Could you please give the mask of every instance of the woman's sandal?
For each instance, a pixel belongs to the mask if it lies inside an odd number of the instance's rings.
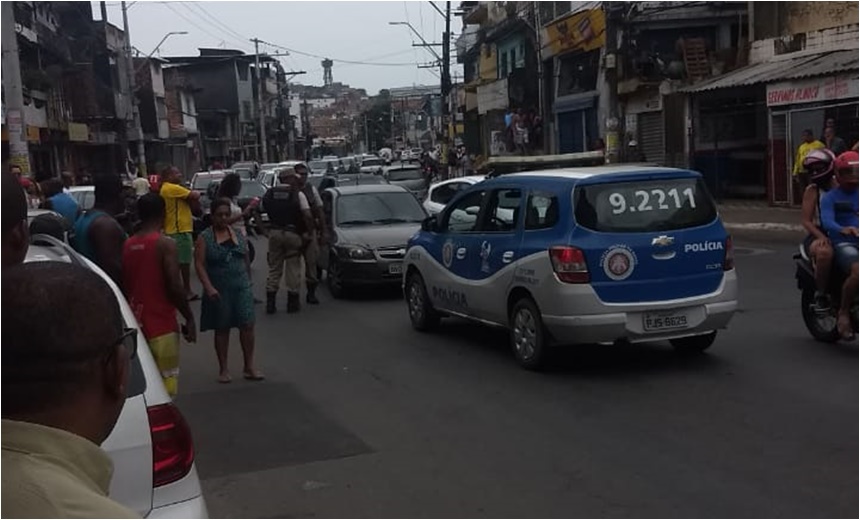
[[[217,378],[218,383],[224,384],[231,383],[232,379],[230,375],[226,374],[227,375],[219,375],[218,380]]]

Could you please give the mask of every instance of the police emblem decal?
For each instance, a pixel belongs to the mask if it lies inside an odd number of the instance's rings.
[[[614,245],[602,254],[600,262],[607,277],[615,281],[620,281],[626,279],[633,273],[637,260],[635,253],[627,245]]]
[[[489,263],[489,259],[492,249],[490,242],[484,241],[481,246],[480,259],[481,257],[481,271],[485,273],[489,273],[490,269]]]
[[[450,268],[452,264],[453,258],[453,254],[454,246],[452,241],[448,241],[443,245],[442,254],[442,259],[443,263],[446,268]]]

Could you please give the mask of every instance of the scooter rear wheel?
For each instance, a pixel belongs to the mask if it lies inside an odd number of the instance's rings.
[[[815,299],[815,292],[813,288],[809,287],[805,287],[802,291],[801,299],[802,315],[805,324],[811,335],[818,341],[828,343],[836,343],[840,338],[837,326],[836,310],[832,309],[826,313],[819,312],[814,309]]]

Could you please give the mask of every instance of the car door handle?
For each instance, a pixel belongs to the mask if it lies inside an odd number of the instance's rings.
[[[503,254],[502,259],[503,263],[509,263],[513,260],[514,256],[514,252],[512,251],[508,251]]]

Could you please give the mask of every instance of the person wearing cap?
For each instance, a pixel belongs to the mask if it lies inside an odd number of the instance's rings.
[[[268,258],[269,270],[266,287],[266,314],[274,314],[276,310],[276,296],[282,275],[284,275],[287,289],[287,313],[294,313],[300,310],[300,294],[301,282],[304,274],[303,265],[303,241],[313,229],[313,219],[310,205],[306,196],[301,190],[301,180],[293,170],[284,169],[279,172],[280,185],[270,188],[262,198],[262,208],[269,215],[268,234],[269,246]]]
[[[858,293],[858,152],[848,151],[836,158],[836,171],[838,187],[827,192],[821,199],[821,224],[833,244],[835,266],[847,274],[841,291],[842,295],[837,323],[839,332],[843,339],[853,339],[853,329],[850,311]]]
[[[628,144],[627,157],[628,161],[633,162],[646,162],[647,160],[644,154],[638,146],[638,142],[635,140],[631,140]]]
[[[804,169],[803,162],[804,158],[812,151],[818,149],[825,148],[825,144],[815,138],[811,129],[804,129],[801,134],[801,142],[796,151],[792,174],[795,180],[800,183],[803,188],[808,184],[807,174]]]
[[[319,301],[316,296],[316,289],[319,283],[318,263],[320,251],[320,241],[327,242],[327,226],[321,197],[316,187],[308,181],[309,170],[306,164],[298,163],[293,168],[299,178],[299,188],[308,201],[312,214],[314,227],[308,233],[309,237],[303,249],[303,256],[305,264],[306,300],[307,304],[318,305]]]

